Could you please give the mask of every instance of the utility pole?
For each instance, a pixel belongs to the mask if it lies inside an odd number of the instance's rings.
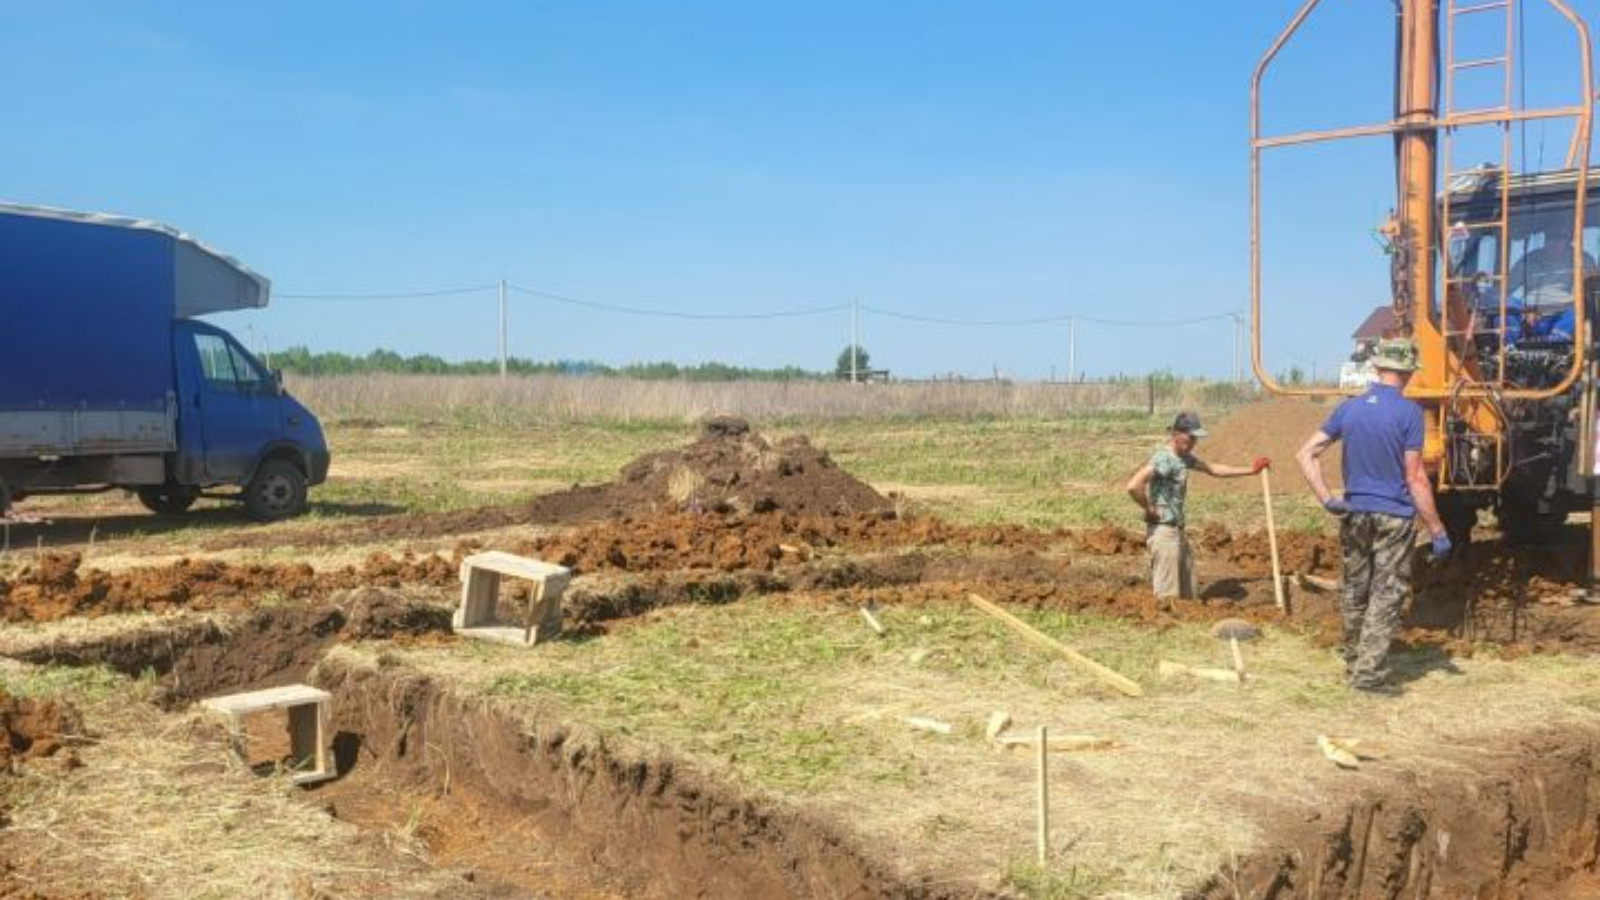
[[[1068,317],[1069,334],[1069,363],[1067,377],[1068,383],[1075,382],[1077,378],[1076,343],[1076,324],[1075,317]]]
[[[1243,386],[1244,380],[1242,362],[1242,355],[1244,324],[1244,320],[1241,314],[1236,313],[1232,315],[1234,326],[1234,337],[1233,360],[1234,381],[1235,385]]]
[[[502,380],[506,379],[508,373],[507,352],[507,282],[503,277],[498,283],[499,317],[499,373]]]
[[[858,383],[859,341],[859,300],[851,299],[851,328],[850,353],[850,380],[852,384]]]

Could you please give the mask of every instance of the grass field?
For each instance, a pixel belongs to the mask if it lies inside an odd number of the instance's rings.
[[[1088,413],[1059,418],[857,420],[776,423],[758,428],[770,439],[805,433],[846,469],[884,491],[898,491],[918,507],[966,522],[1008,522],[1041,527],[1067,527],[1109,524],[1138,525],[1134,509],[1122,490],[1126,478],[1164,438],[1166,422],[1138,413]],[[330,482],[312,495],[321,516],[382,504],[406,511],[461,509],[510,502],[522,496],[611,479],[622,465],[641,454],[694,440],[693,425],[665,423],[618,423],[491,425],[459,424],[369,427],[334,424],[328,432],[336,456]],[[1218,491],[1202,476],[1192,481],[1192,520],[1258,528],[1265,516],[1258,494]],[[1324,528],[1324,518],[1294,472],[1279,475],[1276,516],[1283,528]]]

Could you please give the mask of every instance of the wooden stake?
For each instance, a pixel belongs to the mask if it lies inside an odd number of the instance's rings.
[[[882,636],[886,634],[886,630],[874,613],[869,607],[864,606],[859,608],[860,613],[868,625],[877,635]]]
[[[1075,665],[1093,675],[1100,681],[1129,696],[1142,697],[1142,688],[1134,681],[1094,661],[1028,625],[1005,611],[990,601],[976,594],[968,594],[968,600],[981,611],[998,620],[1029,642],[1039,647],[1057,653]]]
[[[1049,756],[1049,745],[1046,726],[1041,725],[1038,729],[1037,774],[1037,790],[1038,862],[1041,867],[1048,866],[1050,845],[1049,834],[1049,787],[1048,778]]]
[[[1281,612],[1287,613],[1287,605],[1284,592],[1280,565],[1279,550],[1276,535],[1269,470],[1263,468],[1260,473],[1266,514],[1267,527],[1271,554],[1274,594],[1276,604]]]

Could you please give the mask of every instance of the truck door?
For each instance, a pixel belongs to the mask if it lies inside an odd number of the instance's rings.
[[[191,370],[198,376],[191,392],[192,400],[185,414],[197,414],[204,447],[204,467],[206,479],[214,483],[241,483],[249,473],[261,449],[281,435],[281,400],[272,379],[224,332],[192,325],[186,336],[194,352],[195,366]]]

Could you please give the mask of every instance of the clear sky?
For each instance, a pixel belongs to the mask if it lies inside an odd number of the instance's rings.
[[[603,303],[703,313],[763,312],[849,303],[942,319],[1021,319],[1065,315],[1124,320],[1185,319],[1243,310],[1248,302],[1247,85],[1254,62],[1294,11],[1296,0],[1193,2],[671,2],[15,2],[0,7],[0,74],[8,87],[0,188],[4,200],[147,216],[185,229],[267,273],[280,297],[265,311],[219,318],[252,344],[487,358],[496,352],[495,292],[384,301],[290,299],[286,294],[399,293],[507,280],[536,290]],[[1349,332],[1386,293],[1386,264],[1367,234],[1391,203],[1386,143],[1268,166],[1268,221],[1290,235],[1269,248],[1269,366],[1337,366]],[[829,367],[850,334],[848,313],[738,322],[631,317],[513,293],[510,350],[523,357]],[[1271,86],[1272,127],[1348,124],[1388,117],[1392,10],[1391,0],[1333,0]],[[863,313],[862,342],[877,364],[904,375],[1002,372],[1033,378],[1067,371],[1067,326],[961,327],[914,322]],[[1168,329],[1079,325],[1078,366],[1092,376],[1162,369],[1221,376],[1232,369],[1232,323],[1217,321]],[[1600,26],[1600,0],[1579,0],[1576,8]],[[1567,62],[1565,42],[1540,58]]]

